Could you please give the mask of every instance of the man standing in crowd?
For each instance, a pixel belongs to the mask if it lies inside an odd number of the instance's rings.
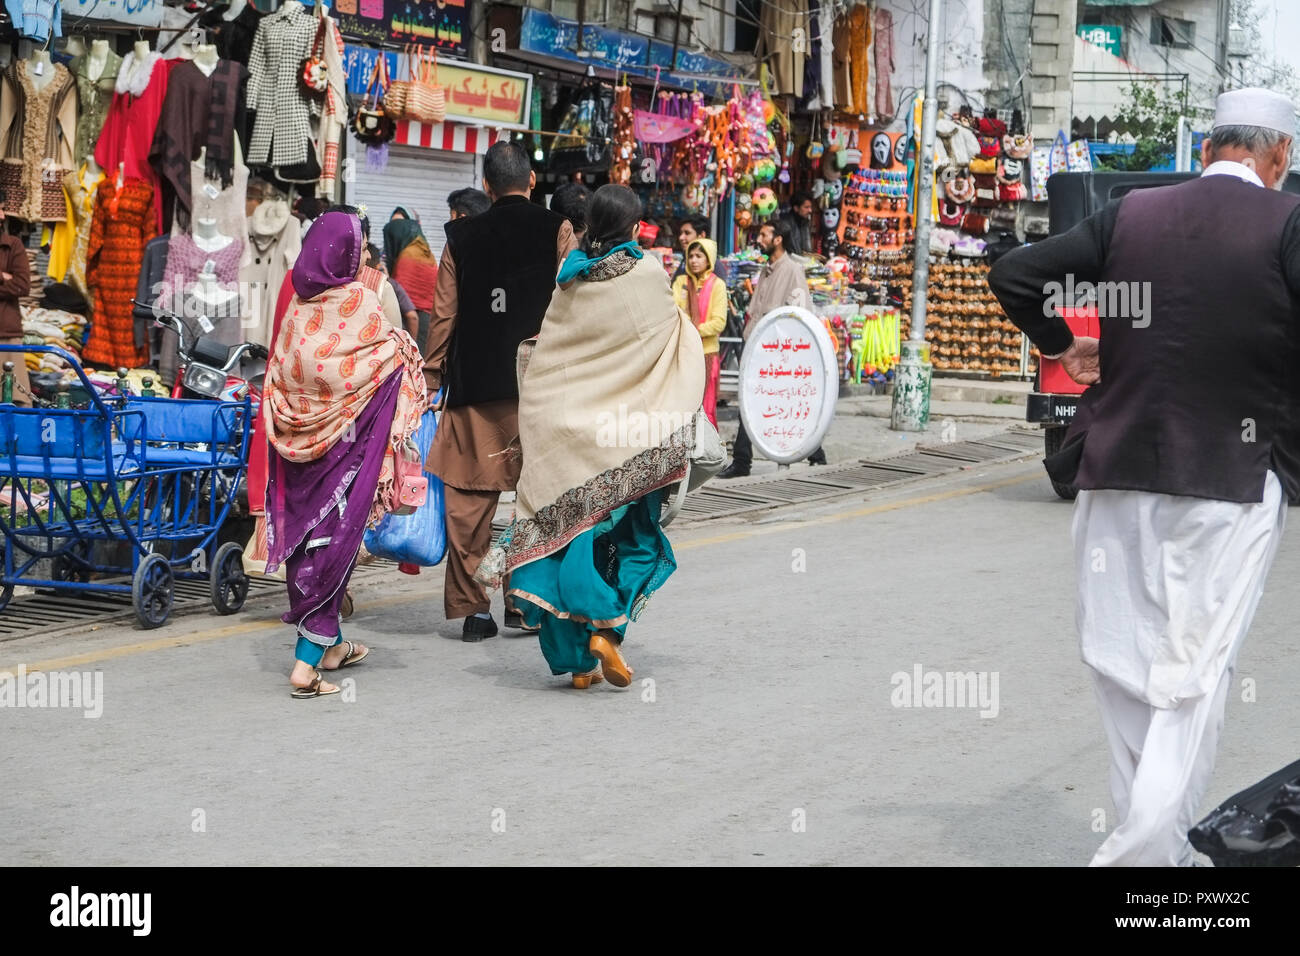
[[[445,385],[445,410],[425,468],[444,481],[448,549],[444,603],[447,620],[464,618],[463,640],[477,641],[497,634],[488,594],[472,577],[491,544],[491,526],[501,492],[515,489],[521,462],[507,450],[518,433],[517,349],[521,342],[537,334],[551,297],[561,262],[576,245],[571,226],[563,217],[529,201],[536,181],[527,153],[514,142],[498,142],[488,149],[484,163],[484,188],[493,205],[485,212],[446,223],[447,241],[438,275],[425,371],[430,397]],[[505,626],[522,629],[522,618],[508,602]]]
[[[451,221],[485,212],[491,207],[491,201],[483,191],[470,187],[452,191],[448,196],[448,203]]]
[[[19,299],[30,293],[30,265],[26,249],[19,239],[9,234],[5,224],[5,211],[0,207],[0,342],[9,345],[23,345],[24,337]],[[30,384],[23,352],[0,352],[0,367],[5,362],[12,362],[14,375],[13,404],[30,407]]]
[[[586,233],[587,223],[587,209],[592,193],[584,184],[576,182],[566,182],[557,188],[551,198],[550,209],[569,221],[574,231],[575,239],[580,243]]]
[[[785,306],[796,306],[811,310],[812,302],[803,265],[787,251],[791,239],[792,225],[788,219],[779,219],[765,224],[760,228],[758,242],[761,249],[768,257],[769,261],[760,274],[747,311],[743,335],[747,340],[757,321],[772,310]],[[753,453],[752,444],[741,419],[734,446],[732,462],[716,477],[726,479],[748,476],[751,472]],[[813,465],[826,465],[826,455],[820,446],[807,460]]]
[[[1134,190],[1064,234],[1009,252],[994,265],[988,281],[1008,315],[1048,357],[1057,357],[1074,380],[1087,385],[1064,448],[1045,463],[1053,479],[1080,487],[1073,517],[1078,627],[1083,661],[1090,667],[1111,752],[1111,790],[1119,820],[1093,858],[1092,865],[1173,866],[1192,862],[1187,835],[1209,785],[1235,664],[1280,542],[1288,500],[1300,498],[1296,318],[1300,313],[1300,197],[1278,192],[1288,172],[1296,123],[1294,106],[1283,96],[1263,89],[1242,89],[1219,95],[1201,177],[1177,185]],[[1100,299],[1102,339],[1076,337],[1056,312],[1052,291],[1058,283],[1100,283],[1125,293]]]
[[[791,243],[786,251],[802,257],[813,253],[813,237],[812,220],[814,205],[812,195],[804,191],[795,192],[791,200],[788,218],[792,228]]]

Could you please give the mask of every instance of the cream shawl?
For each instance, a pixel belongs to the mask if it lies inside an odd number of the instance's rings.
[[[683,478],[694,442],[694,416],[701,406],[705,382],[702,340],[688,318],[678,307],[659,259],[647,256],[639,260],[614,256],[609,269],[597,269],[592,279],[580,279],[555,290],[520,388],[519,421],[522,470],[517,486],[516,516],[506,544],[505,571],[552,553],[623,505]]]

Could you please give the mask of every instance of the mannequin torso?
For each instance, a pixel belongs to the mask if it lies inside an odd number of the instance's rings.
[[[45,50],[36,50],[28,62],[29,75],[33,86],[38,93],[44,90],[55,78],[55,73],[49,52]]]
[[[102,75],[107,64],[109,45],[107,40],[96,39],[91,42],[90,50],[87,55],[86,68],[87,74],[92,81],[98,81]]]
[[[192,61],[205,76],[211,76],[218,64],[218,55],[216,45],[202,44],[195,47]]]
[[[152,52],[147,41],[139,40],[134,43],[131,71],[127,81],[133,83],[144,78],[139,76],[140,70],[149,69],[153,66],[148,61]]]
[[[192,238],[196,246],[204,252],[216,252],[226,248],[234,241],[232,237],[221,234],[218,229],[216,219],[197,219],[194,224],[193,234]]]

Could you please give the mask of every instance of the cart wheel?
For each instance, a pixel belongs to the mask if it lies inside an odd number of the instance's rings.
[[[160,626],[167,620],[173,603],[173,575],[170,563],[160,555],[151,553],[147,555],[137,568],[133,580],[133,601],[137,617],[143,628],[150,629]]]
[[[88,542],[82,542],[73,546],[69,553],[60,555],[54,558],[52,562],[51,576],[54,581],[74,581],[83,583],[90,580],[90,572],[85,569],[84,563],[89,563],[91,549]]]
[[[235,542],[228,542],[219,546],[210,568],[210,592],[212,604],[218,613],[225,615],[234,613],[240,610],[245,602],[249,588],[249,579],[244,571],[242,563],[242,546]]]
[[[1060,451],[1069,426],[1050,426],[1044,429],[1044,439],[1045,457],[1049,457]],[[1077,487],[1052,480],[1051,484],[1056,494],[1064,500],[1075,500],[1078,491]]]
[[[0,590],[0,611],[3,611],[9,604],[14,592],[14,585],[5,585]]]

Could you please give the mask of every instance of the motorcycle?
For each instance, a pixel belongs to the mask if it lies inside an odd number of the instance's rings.
[[[133,305],[149,309],[154,316],[156,326],[172,331],[178,339],[178,371],[169,397],[235,401],[242,401],[246,394],[251,400],[254,417],[260,405],[261,389],[255,380],[242,377],[242,365],[246,357],[265,361],[270,354],[261,344],[247,342],[231,345],[220,343],[207,334],[194,337],[182,317],[159,306],[149,307],[132,300]],[[214,325],[201,315],[198,322],[205,333],[210,333]]]

